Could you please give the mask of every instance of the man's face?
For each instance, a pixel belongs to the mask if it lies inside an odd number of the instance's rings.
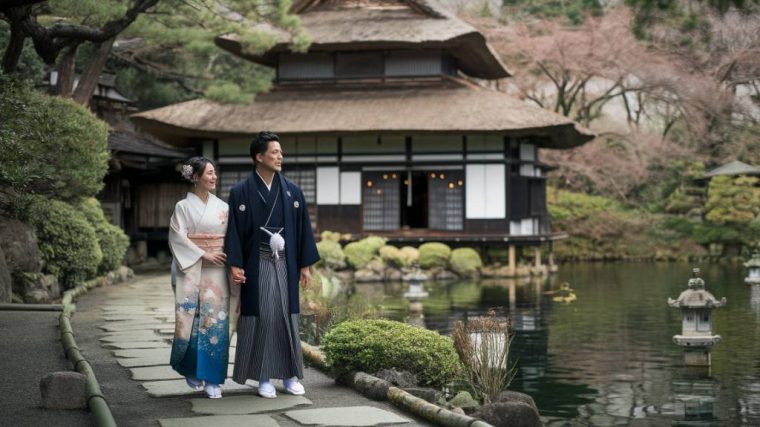
[[[282,168],[283,155],[279,141],[269,141],[266,152],[262,154],[256,154],[257,165],[273,172],[280,172]]]

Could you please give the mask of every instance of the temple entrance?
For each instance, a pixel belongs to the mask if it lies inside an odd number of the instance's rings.
[[[426,171],[410,171],[401,182],[401,224],[403,228],[428,228],[429,224],[428,220],[429,216],[428,203],[428,179]]]

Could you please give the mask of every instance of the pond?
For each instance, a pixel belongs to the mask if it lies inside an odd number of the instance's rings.
[[[410,313],[408,301],[402,296],[409,289],[407,284],[354,284],[351,298],[366,299],[371,305],[380,306],[385,317],[421,325],[448,335],[455,321],[483,314],[490,308],[501,307],[511,316],[516,333],[510,357],[518,362],[519,371],[510,388],[533,396],[546,425],[760,425],[760,286],[749,286],[744,283],[745,270],[739,266],[701,265],[707,290],[719,299],[726,296],[728,304],[713,312],[713,331],[723,337],[713,350],[711,368],[684,368],[682,349],[672,343],[672,336],[681,332],[681,312],[666,303],[668,297],[677,298],[691,276],[691,264],[580,264],[562,266],[559,273],[547,279],[497,280],[476,282],[425,283],[424,288],[430,295],[423,300],[422,316]],[[544,292],[559,289],[565,281],[574,289],[577,299],[571,302],[558,302]]]

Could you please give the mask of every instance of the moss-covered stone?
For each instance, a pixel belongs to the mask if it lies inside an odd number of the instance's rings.
[[[337,240],[329,239],[325,240],[324,239],[317,243],[317,248],[321,259],[320,263],[332,269],[341,269],[346,267],[346,257],[340,244]]]
[[[399,249],[399,250],[404,267],[405,266],[409,266],[419,262],[419,249],[409,246],[405,246]]]
[[[421,267],[427,269],[435,267],[446,267],[452,251],[449,246],[438,242],[423,243],[419,248],[419,263]]]
[[[483,265],[481,258],[478,252],[471,248],[457,248],[452,251],[449,259],[449,263],[451,270],[460,275],[469,277],[476,276]]]
[[[369,262],[378,252],[381,247],[385,246],[386,239],[375,236],[370,236],[361,240],[347,244],[343,249],[344,252],[349,265],[356,269],[360,269],[366,266]]]

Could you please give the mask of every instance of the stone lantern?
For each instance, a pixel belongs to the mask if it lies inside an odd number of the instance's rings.
[[[721,339],[720,335],[713,335],[711,313],[712,309],[725,305],[726,299],[717,300],[711,293],[704,289],[704,280],[699,277],[699,268],[694,268],[693,277],[688,282],[688,289],[682,292],[676,300],[668,298],[668,304],[672,307],[681,309],[683,318],[682,323],[682,333],[672,337],[674,343],[685,348],[684,359],[686,366],[710,366],[711,362],[710,353],[710,348]]]
[[[418,326],[424,327],[423,312],[423,307],[422,300],[430,295],[424,290],[423,283],[427,278],[427,276],[419,270],[419,267],[415,266],[412,272],[403,276],[403,281],[410,283],[408,291],[404,293],[403,297],[410,302],[409,311],[410,309],[410,318],[409,323]]]
[[[744,263],[744,266],[749,269],[748,275],[745,279],[745,283],[752,285],[756,284],[760,284],[760,252],[757,250],[755,250],[752,257],[748,262]]]

